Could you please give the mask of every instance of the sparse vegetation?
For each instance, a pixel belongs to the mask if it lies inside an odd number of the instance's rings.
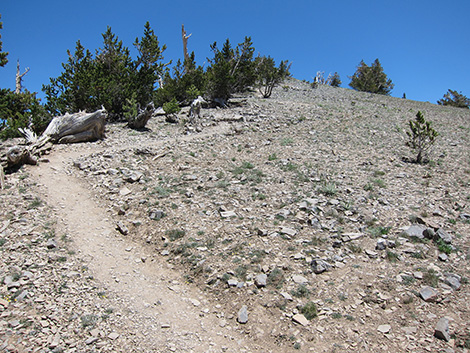
[[[411,131],[408,131],[409,140],[407,143],[408,146],[417,152],[416,161],[418,163],[422,163],[428,161],[427,156],[429,152],[433,146],[438,135],[437,131],[436,131],[431,127],[431,123],[425,120],[423,114],[419,111],[417,112],[415,121],[409,120],[409,126]]]
[[[309,320],[311,320],[317,317],[317,307],[315,303],[311,301],[310,301],[305,304],[305,305],[301,307],[301,313]]]

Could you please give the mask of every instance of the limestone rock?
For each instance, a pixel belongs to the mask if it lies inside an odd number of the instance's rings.
[[[292,318],[293,321],[297,323],[302,325],[303,326],[307,326],[309,322],[306,317],[302,314],[295,314]]]
[[[440,319],[436,325],[434,335],[435,337],[446,341],[447,343],[450,339],[449,328],[449,320],[444,317]]]
[[[243,324],[247,323],[248,319],[248,313],[247,306],[245,305],[243,305],[239,311],[238,313],[237,320],[239,323]]]
[[[331,265],[326,262],[326,261],[318,259],[314,259],[311,264],[313,272],[316,274],[320,274],[324,272],[329,270],[331,267]]]
[[[265,287],[267,284],[267,275],[265,274],[260,274],[255,277],[255,284],[258,288]]]
[[[427,302],[432,302],[436,300],[438,296],[438,292],[433,288],[428,286],[423,288],[422,288],[419,293],[422,299]]]

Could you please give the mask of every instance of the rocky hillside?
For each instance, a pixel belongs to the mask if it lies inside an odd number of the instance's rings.
[[[122,124],[107,125],[107,139],[94,143],[56,146],[38,166],[26,166],[6,178],[6,189],[0,192],[0,349],[10,352],[240,352],[466,352],[470,347],[470,287],[470,111],[329,87],[312,88],[307,84],[293,79],[276,89],[271,99],[260,99],[255,93],[234,99],[230,109],[202,109],[203,119],[195,126],[185,124],[185,111],[180,113],[181,124],[167,124],[162,116],[153,118],[145,131],[129,130]],[[408,123],[420,110],[440,134],[428,164],[409,163],[415,153],[406,146]]]

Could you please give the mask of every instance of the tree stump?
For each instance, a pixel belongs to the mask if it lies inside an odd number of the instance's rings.
[[[154,103],[152,102],[147,105],[145,109],[139,109],[139,112],[137,116],[133,119],[128,122],[128,126],[132,129],[137,129],[135,130],[144,129],[148,121],[149,121],[153,114],[155,110]]]

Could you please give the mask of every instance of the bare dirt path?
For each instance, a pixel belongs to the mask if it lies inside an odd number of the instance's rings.
[[[133,347],[131,351],[144,351],[211,352],[260,351],[257,347],[246,342],[239,328],[226,325],[223,316],[216,314],[212,305],[202,292],[182,282],[182,277],[167,264],[159,262],[150,252],[139,244],[117,233],[115,224],[108,218],[105,210],[101,207],[84,182],[69,174],[65,165],[81,155],[80,149],[65,149],[51,153],[49,163],[42,163],[31,171],[44,191],[47,202],[56,211],[58,218],[57,235],[66,234],[74,241],[71,246],[84,261],[102,285],[121,299],[125,307],[120,309],[130,314],[122,319],[138,334],[139,347]]]

